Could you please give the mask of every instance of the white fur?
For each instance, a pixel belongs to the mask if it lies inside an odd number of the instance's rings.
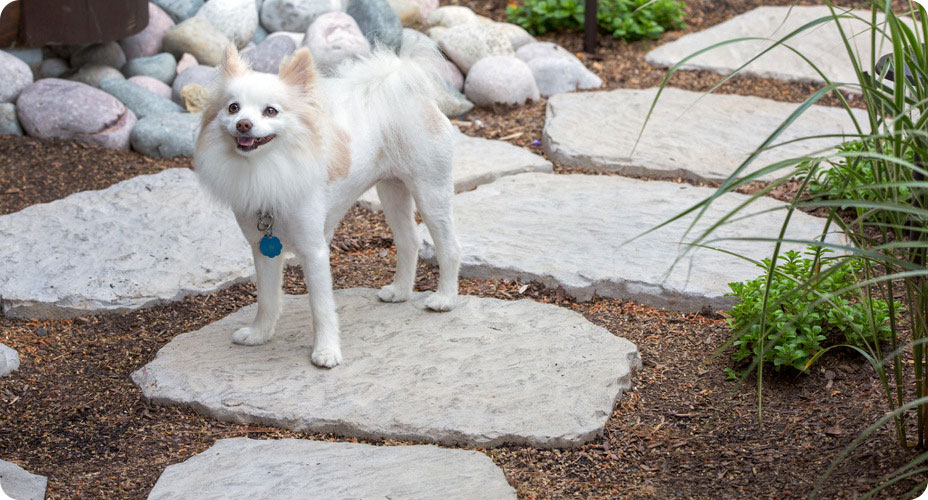
[[[301,255],[313,316],[315,339],[312,361],[318,366],[333,367],[342,361],[329,262],[329,242],[338,223],[360,194],[376,184],[397,249],[397,268],[393,283],[382,288],[379,295],[383,301],[398,302],[408,299],[412,291],[420,242],[413,215],[414,201],[435,242],[440,270],[438,290],[425,301],[429,308],[442,311],[452,309],[456,300],[460,248],[454,232],[451,203],[453,188],[451,175],[452,127],[433,102],[435,91],[432,70],[437,53],[435,47],[411,40],[399,56],[385,50],[377,50],[369,57],[343,66],[333,78],[317,80],[307,91],[277,76],[248,71],[228,74],[216,97],[222,105],[215,119],[203,125],[194,158],[196,172],[208,191],[231,207],[244,234],[253,247],[259,308],[252,325],[234,332],[233,342],[249,345],[265,343],[272,337],[280,311],[283,256],[268,259],[257,250],[262,234],[257,228],[257,212],[271,210],[275,219],[273,231],[287,250]],[[346,177],[330,179],[329,169],[337,153],[336,141],[339,128],[350,137],[351,166]],[[235,145],[236,124],[243,119],[252,121],[251,136],[277,136],[251,153],[239,151]],[[280,111],[272,117],[262,114],[269,105]],[[235,102],[241,110],[230,114],[229,104]],[[314,104],[307,114],[305,103]]]

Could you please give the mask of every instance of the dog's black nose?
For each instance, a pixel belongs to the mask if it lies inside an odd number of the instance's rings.
[[[241,119],[236,124],[236,129],[241,133],[246,133],[250,131],[253,125],[251,121],[246,119]]]

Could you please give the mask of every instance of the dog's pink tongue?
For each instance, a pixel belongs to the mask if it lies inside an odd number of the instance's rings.
[[[237,141],[239,146],[245,147],[249,147],[253,145],[256,139],[257,138],[251,137],[238,137]]]

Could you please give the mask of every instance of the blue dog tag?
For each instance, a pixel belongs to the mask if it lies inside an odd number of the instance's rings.
[[[269,236],[265,235],[259,243],[259,248],[261,253],[269,258],[273,258],[279,255],[282,249],[282,242],[275,236]]]

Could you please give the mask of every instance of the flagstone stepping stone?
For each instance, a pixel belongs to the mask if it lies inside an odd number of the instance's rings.
[[[157,174],[140,176],[119,183],[104,190],[80,192],[50,203],[34,205],[16,213],[0,216],[0,240],[15,242],[0,263],[0,291],[3,313],[10,316],[47,318],[136,309],[181,298],[189,294],[208,293],[248,279],[253,273],[251,252],[230,211],[218,206],[201,190],[193,172],[187,169],[170,169]]]
[[[671,88],[664,89],[637,147],[632,151],[657,90],[653,88],[645,90],[625,90],[554,95],[548,101],[542,142],[550,160],[560,164],[663,179],[725,180],[799,105],[754,97],[697,93]],[[779,137],[776,143],[802,137],[854,132],[853,123],[844,109],[813,105]],[[813,154],[841,141],[835,137],[791,143],[763,153],[752,163],[751,171],[781,160]],[[867,123],[865,112],[858,109],[858,120]],[[761,178],[768,181],[779,176],[774,173]]]
[[[423,304],[428,293],[415,293],[409,302],[395,304],[380,302],[374,289],[347,289],[334,293],[341,324],[344,363],[333,369],[319,369],[310,363],[312,320],[307,296],[286,296],[276,336],[265,345],[248,347],[232,344],[231,332],[253,321],[255,304],[199,330],[179,335],[158,352],[154,360],[131,375],[146,397],[158,404],[183,405],[222,420],[273,425],[296,430],[328,432],[357,437],[399,439],[482,446],[516,443],[548,448],[578,446],[601,433],[617,399],[630,387],[630,372],[641,364],[635,345],[591,323],[573,311],[528,300],[512,301],[462,296],[454,311],[438,314],[428,312]]]
[[[723,41],[743,37],[763,37],[769,39],[740,42],[708,51],[688,61],[682,68],[708,70],[723,74],[729,74],[784,36],[814,20],[831,15],[828,6],[794,6],[774,7],[769,6],[757,8],[702,31],[686,35],[651,51],[645,56],[648,62],[662,66],[672,66],[694,52]],[[788,45],[806,57],[834,82],[856,82],[857,78],[834,20],[829,21],[790,39]],[[741,72],[767,78],[820,82],[825,82],[812,66],[791,50],[781,46],[764,55]],[[869,22],[846,18],[841,21],[845,32],[854,38],[851,43],[859,54],[858,60],[869,64],[871,55]],[[868,21],[872,18],[870,10],[855,10],[853,14]],[[887,39],[884,44],[886,52],[891,52],[892,44]],[[878,13],[877,22],[882,25],[884,16]],[[858,36],[865,31],[868,36]]]
[[[452,172],[456,192],[462,192],[471,190],[482,184],[490,183],[503,176],[512,175],[527,172],[553,172],[553,165],[542,157],[507,142],[468,136],[457,131],[454,136],[454,149],[452,159]],[[375,212],[382,209],[376,190],[372,188],[361,196],[358,203],[362,207]]]
[[[32,474],[17,465],[13,463],[0,460],[0,487],[5,495],[16,500],[44,500],[47,484],[47,478],[43,476]]]
[[[713,189],[660,181],[647,181],[614,176],[566,175],[527,173],[503,178],[454,197],[456,229],[462,248],[461,275],[478,278],[537,280],[550,287],[562,286],[567,293],[584,302],[595,295],[633,300],[656,306],[685,311],[716,310],[734,305],[726,283],[755,278],[761,270],[751,263],[722,252],[696,248],[666,276],[682,248],[678,244],[693,218],[684,218],[632,242],[628,240],[661,223],[714,193]],[[760,214],[717,228],[715,237],[742,238],[777,236],[785,213],[785,203],[762,197],[745,213]],[[796,211],[792,217],[785,239],[809,240],[821,234],[825,220]],[[725,194],[716,200],[690,234],[694,236],[749,197],[739,194]],[[771,256],[773,244],[747,241],[714,242],[716,246],[756,260]],[[434,248],[426,231],[420,228],[426,242],[419,256],[434,262]],[[804,247],[786,244],[782,251]]]
[[[508,483],[502,471],[485,455],[477,451],[446,449],[428,445],[406,446],[375,446],[356,443],[320,442],[294,439],[268,440],[234,438],[220,440],[207,450],[181,463],[167,467],[148,496],[148,500],[167,500],[187,497],[191,491],[196,491],[199,498],[227,498],[232,491],[237,498],[259,499],[324,498],[332,499],[351,498],[516,499],[515,491]]]
[[[1,343],[0,344],[0,377],[5,376],[19,368],[20,362],[19,356],[17,351]]]

